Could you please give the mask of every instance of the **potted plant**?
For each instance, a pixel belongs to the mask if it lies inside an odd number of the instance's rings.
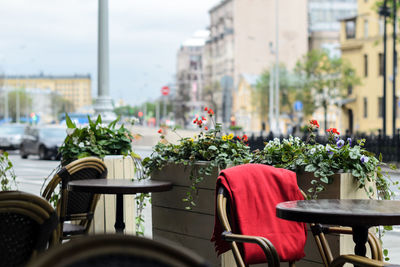
[[[89,117],[89,122],[87,126],[78,128],[66,114],[67,135],[59,151],[61,154],[61,165],[65,165],[77,159],[89,156],[94,156],[102,158],[108,170],[107,179],[134,179],[136,166],[140,163],[140,158],[132,149],[132,143],[133,137],[130,131],[122,124],[118,125],[119,118],[106,125],[103,124],[100,114],[94,122]],[[92,229],[93,232],[114,232],[115,212],[115,198],[112,196],[102,196],[96,208]],[[126,196],[127,200],[125,206],[126,232],[140,234],[143,220],[142,213],[143,208],[136,210],[138,218],[135,219],[135,210],[133,196]],[[136,201],[143,207],[144,197],[138,194]],[[135,123],[132,120],[131,124]]]
[[[303,141],[297,137],[290,137],[281,141],[277,138],[266,143],[263,150],[255,152],[252,162],[270,165],[296,171],[299,187],[307,193],[309,198],[336,198],[343,199],[372,198],[390,199],[394,194],[390,189],[390,179],[383,174],[381,167],[383,163],[381,154],[378,159],[364,148],[365,140],[342,139],[337,129],[331,128],[327,130],[328,140],[327,144],[321,144],[316,141],[315,131],[320,127],[316,120],[311,120],[307,127],[309,134],[307,140]],[[351,237],[345,236],[332,237],[331,249],[341,254],[352,253],[354,247]],[[312,251],[318,251],[313,241],[306,244],[307,256],[303,261],[305,267],[312,261],[320,261],[320,256]]]
[[[171,239],[198,252],[213,263],[217,264],[217,258],[212,244],[209,240],[211,236],[214,219],[215,191],[215,185],[219,170],[231,166],[250,162],[251,156],[249,148],[246,144],[248,136],[236,137],[231,134],[227,135],[221,134],[221,125],[214,121],[214,110],[205,107],[208,117],[198,115],[193,122],[200,130],[199,134],[192,138],[181,138],[177,144],[173,144],[167,141],[163,130],[159,130],[162,139],[154,148],[150,157],[144,159],[143,163],[151,179],[172,181],[174,186],[171,191],[152,196],[153,235],[154,239],[163,238]]]

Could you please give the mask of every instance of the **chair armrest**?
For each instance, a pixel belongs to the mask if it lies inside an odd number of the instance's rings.
[[[268,264],[268,266],[275,266],[279,267],[280,263],[279,257],[274,246],[273,245],[267,238],[258,236],[253,236],[234,234],[230,232],[223,232],[222,235],[222,239],[226,241],[232,242],[249,243],[254,243],[260,246],[266,256]]]
[[[372,259],[380,261],[383,261],[383,250],[381,244],[381,243],[377,237],[371,233],[369,233],[368,236],[368,243],[370,247],[371,251],[371,255]],[[353,231],[351,227],[340,227],[332,226],[328,227],[326,226],[322,226],[322,232],[326,234],[336,233],[339,234],[345,234],[352,235]]]
[[[344,265],[345,263],[349,263],[362,267],[370,267],[395,266],[400,266],[400,265],[394,265],[380,261],[375,260],[360,256],[356,255],[341,255],[333,260],[329,266],[332,267],[340,267]]]

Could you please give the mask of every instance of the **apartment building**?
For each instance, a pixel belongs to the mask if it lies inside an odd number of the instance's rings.
[[[380,17],[375,6],[375,1],[369,0],[358,0],[358,12],[356,16],[350,17],[342,20],[340,37],[342,57],[351,62],[361,80],[361,84],[352,88],[348,88],[347,96],[344,102],[343,109],[343,124],[347,130],[354,132],[377,133],[378,129],[382,129],[383,123],[383,108],[386,107],[386,134],[392,135],[393,101],[394,100],[392,96],[393,90],[391,81],[393,76],[393,41],[392,37],[393,29],[392,25],[388,22],[387,29],[387,74],[386,103],[383,102],[383,17]],[[399,128],[400,123],[399,116],[399,108],[397,108],[396,128]],[[398,99],[399,91],[395,89],[396,97],[395,103],[398,107]],[[397,74],[396,80],[397,86],[400,81]],[[400,50],[400,46],[397,44],[398,51]]]
[[[40,74],[38,75],[22,75],[12,76],[12,75],[0,77],[0,84],[5,88],[10,90],[23,88],[28,89],[37,89],[50,90],[58,93],[72,104],[75,111],[86,106],[92,105],[91,84],[91,79],[90,75],[63,75],[57,76]]]
[[[174,101],[175,118],[178,124],[185,126],[190,122],[194,115],[199,113],[204,105],[203,100],[203,92],[204,88],[203,77],[203,55],[205,43],[209,36],[209,31],[205,30],[201,30],[194,33],[192,37],[183,42],[177,54],[176,81],[177,90]]]
[[[308,0],[309,37],[309,49],[325,49],[329,50],[331,56],[340,56],[340,19],[357,15],[357,0]]]
[[[277,41],[279,49],[279,62],[289,69],[294,67],[298,59],[308,51],[308,33],[307,0],[223,0],[209,11],[210,19],[210,37],[204,48],[204,79],[205,87],[211,88],[214,93],[208,101],[216,103],[218,119],[226,124],[230,123],[232,117],[233,93],[238,87],[240,75],[260,75],[263,71],[272,67],[276,61]],[[276,16],[278,16],[279,35],[276,41]]]

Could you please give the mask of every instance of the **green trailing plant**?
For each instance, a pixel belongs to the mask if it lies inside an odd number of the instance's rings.
[[[181,138],[178,144],[169,143],[165,138],[162,128],[158,131],[161,136],[161,141],[154,146],[151,156],[144,159],[143,163],[146,169],[146,173],[149,175],[156,170],[159,170],[168,164],[181,164],[190,167],[190,175],[191,185],[183,201],[187,203],[186,209],[190,209],[197,204],[194,201],[193,194],[197,194],[197,185],[203,180],[205,175],[210,175],[214,168],[223,169],[229,166],[238,165],[250,162],[251,158],[249,147],[247,145],[247,136],[238,137],[234,138],[234,134],[224,135],[221,132],[221,125],[215,122],[213,118],[214,113],[212,109],[204,108],[210,119],[206,119],[204,116],[196,117],[193,122],[201,129],[200,133],[193,138]],[[197,163],[205,160],[208,164],[201,165],[199,168],[194,168]],[[209,126],[214,128],[209,130]]]
[[[312,180],[312,186],[309,190],[309,197],[316,198],[319,192],[323,191],[327,185],[333,182],[333,174],[340,172],[351,173],[358,183],[360,188],[364,189],[371,198],[375,194],[370,182],[374,183],[378,192],[378,198],[385,199],[390,199],[394,196],[390,188],[391,180],[382,170],[383,163],[381,154],[378,158],[364,148],[365,139],[355,141],[350,138],[346,140],[341,139],[338,131],[334,128],[327,129],[328,141],[326,145],[320,144],[315,141],[315,131],[319,126],[317,121],[311,120],[308,129],[310,133],[308,138],[305,143],[300,138],[294,137],[290,137],[281,141],[277,138],[268,142],[265,146],[263,150],[255,152],[252,160],[253,163],[259,163],[287,169],[297,172],[309,172],[313,173],[316,179]],[[391,164],[390,167],[395,168]]]
[[[16,177],[15,173],[13,169],[13,165],[8,156],[8,153],[5,151],[0,151],[0,175],[1,191],[7,191],[12,190],[17,188]]]

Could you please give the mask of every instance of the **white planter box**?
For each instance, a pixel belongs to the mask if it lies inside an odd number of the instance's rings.
[[[95,211],[94,217],[89,233],[93,234],[110,233],[115,233],[114,223],[115,225],[115,215],[116,195],[101,195]],[[135,170],[133,161],[130,156],[125,157],[121,155],[116,156],[107,156],[103,159],[108,171],[107,179],[127,179],[129,180],[135,178]],[[124,195],[124,210],[125,234],[135,234],[135,222],[136,212],[134,195]]]

